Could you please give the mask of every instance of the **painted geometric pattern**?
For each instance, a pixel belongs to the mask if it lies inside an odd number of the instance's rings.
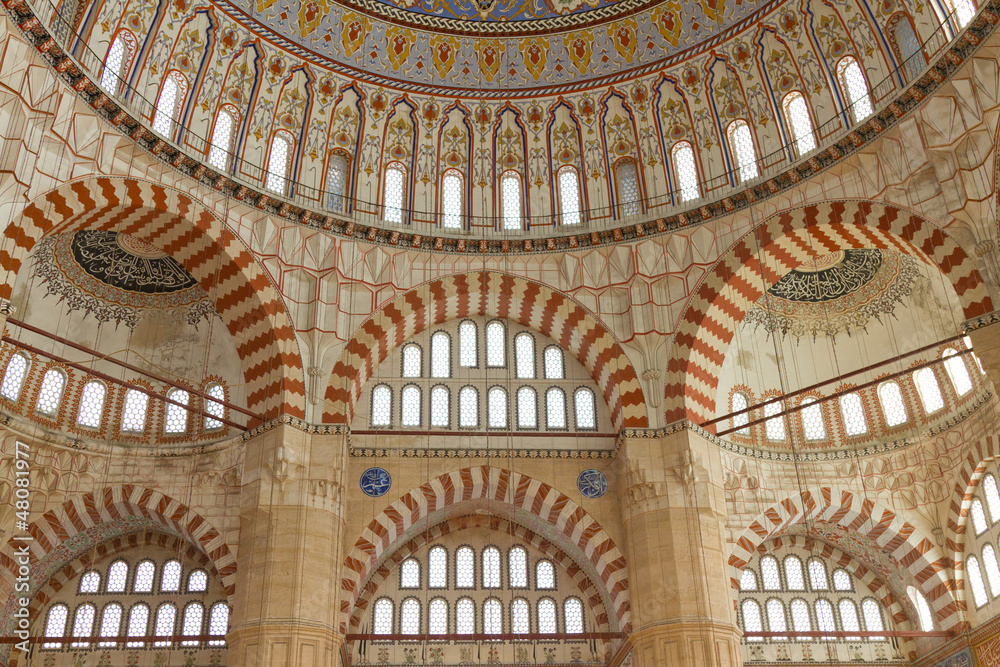
[[[302,366],[295,335],[280,295],[247,248],[214,215],[188,196],[155,184],[128,179],[99,178],[71,183],[52,191],[27,207],[20,220],[6,227],[0,258],[0,268],[8,274],[8,284],[0,284],[0,297],[10,299],[14,280],[33,245],[44,236],[73,232],[84,229],[110,229],[139,238],[155,246],[181,263],[211,297],[236,344],[243,366],[249,409],[267,419],[283,414],[304,418],[304,387]]]
[[[927,598],[940,629],[949,629],[963,623],[961,616],[965,607],[956,589],[958,585],[947,577],[950,562],[931,541],[924,538],[914,527],[891,512],[851,492],[824,487],[816,491],[805,491],[796,497],[790,497],[770,507],[743,532],[733,545],[733,552],[729,559],[732,589],[738,590],[741,572],[762,544],[792,525],[808,521],[835,525],[860,534],[865,538],[872,541],[901,568],[905,568]]]
[[[699,424],[714,416],[717,382],[730,342],[747,312],[769,287],[794,268],[820,256],[842,249],[867,248],[892,249],[913,256],[930,265],[938,267],[956,291],[967,319],[992,311],[994,307],[987,288],[973,260],[942,230],[919,217],[896,208],[857,201],[836,201],[805,207],[780,214],[761,225],[738,242],[719,260],[697,289],[679,323],[669,364],[665,390],[667,423],[686,418]]]
[[[577,589],[594,612],[597,624],[596,632],[610,632],[608,615],[599,591],[581,567],[548,539],[521,525],[511,524],[502,517],[462,516],[450,519],[425,530],[387,557],[365,583],[361,595],[355,605],[350,620],[350,632],[357,632],[364,615],[370,604],[371,598],[396,567],[410,556],[432,545],[446,535],[472,528],[483,528],[491,534],[505,534],[540,551],[568,573]]]
[[[214,566],[228,597],[234,594],[237,564],[235,555],[230,551],[221,534],[196,512],[179,502],[156,491],[128,485],[105,488],[99,492],[78,496],[47,512],[29,526],[28,531],[34,540],[29,543],[32,566],[32,590],[38,591],[56,574],[83,554],[123,536],[147,530],[161,530],[198,547]],[[13,589],[17,564],[11,557],[12,550],[21,544],[11,540],[0,556],[0,597],[5,603],[0,618],[11,618],[10,613],[13,609]]]
[[[345,561],[342,588],[345,595],[341,603],[342,629],[346,626],[370,576],[381,567],[383,556],[398,541],[407,537],[422,519],[430,514],[468,501],[486,499],[504,503],[528,512],[542,520],[534,528],[543,532],[541,537],[581,552],[600,579],[615,617],[612,626],[627,633],[630,629],[628,578],[624,556],[599,523],[572,500],[549,485],[516,472],[480,466],[451,472],[421,486],[395,501],[372,521],[359,538]]]
[[[586,310],[568,297],[538,283],[503,274],[484,271],[450,276],[420,286],[396,298],[367,320],[347,343],[333,371],[326,395],[327,405],[324,423],[349,423],[354,407],[366,383],[380,363],[401,343],[431,326],[459,318],[478,315],[510,319],[553,338],[580,361],[600,388],[609,407],[615,428],[648,426],[642,390],[635,371],[615,337]]]

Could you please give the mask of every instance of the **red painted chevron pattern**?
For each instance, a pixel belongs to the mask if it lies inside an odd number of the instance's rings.
[[[99,178],[69,183],[41,197],[26,208],[20,219],[5,228],[0,253],[0,266],[10,277],[7,284],[0,284],[0,297],[10,298],[17,274],[31,249],[41,237],[87,229],[110,229],[142,239],[177,259],[211,296],[238,349],[247,386],[247,407],[267,419],[283,414],[304,418],[305,392],[301,359],[291,323],[279,294],[247,247],[214,215],[200,203],[183,194],[149,182],[118,178]]]
[[[547,556],[570,577],[574,585],[593,611],[597,624],[596,632],[610,632],[607,611],[598,589],[580,566],[548,539],[523,526],[509,523],[507,519],[496,516],[489,517],[469,515],[449,519],[421,532],[387,556],[366,583],[351,615],[349,626],[351,632],[358,632],[365,613],[378,589],[400,563],[413,554],[424,551],[445,536],[472,528],[481,529],[495,535],[502,534],[531,547]]]
[[[47,512],[29,526],[28,532],[35,539],[29,544],[32,563],[32,591],[40,591],[55,576],[74,561],[119,539],[142,530],[160,531],[179,538],[196,547],[213,566],[228,596],[234,594],[237,563],[221,534],[196,512],[179,502],[157,491],[125,484],[78,496]],[[0,618],[9,618],[14,606],[13,587],[17,564],[11,557],[15,542],[9,541],[0,555],[0,598],[5,602]]]
[[[856,248],[890,249],[909,254],[928,264],[938,267],[957,292],[966,320],[992,311],[994,307],[986,286],[974,262],[955,241],[939,228],[917,216],[893,207],[858,201],[838,201],[813,205],[782,213],[763,223],[728,250],[706,276],[691,297],[678,325],[668,366],[665,391],[666,423],[686,418],[699,424],[713,417],[718,378],[727,350],[747,311],[768,287],[794,268],[815,258],[841,249]]]
[[[458,508],[469,501],[486,499],[529,512],[540,520],[533,525],[533,532],[573,558],[578,567],[592,570],[600,582],[600,593],[606,608],[614,609],[614,615],[609,618],[611,629],[628,632],[630,628],[628,577],[624,556],[600,524],[571,499],[549,485],[517,472],[479,466],[447,473],[399,498],[373,520],[358,539],[344,563],[342,586],[341,627],[344,632],[356,612],[355,607],[385,561],[403,545],[416,538],[427,529],[417,524],[432,512]]]
[[[964,608],[959,588],[948,576],[950,561],[932,541],[925,538],[916,528],[899,518],[895,513],[851,492],[824,487],[787,498],[767,509],[742,532],[733,545],[729,560],[732,589],[738,591],[741,571],[759,550],[760,545],[780,535],[789,526],[807,521],[835,525],[853,533],[860,534],[865,541],[871,541],[902,570],[908,571],[909,579],[926,595],[939,627],[947,630],[961,625]],[[851,554],[854,558],[863,559],[863,554]]]
[[[366,383],[380,363],[398,346],[409,338],[433,325],[459,318],[477,315],[510,319],[537,330],[557,341],[580,361],[600,388],[609,407],[615,428],[648,426],[643,394],[636,372],[613,334],[591,314],[572,299],[541,284],[505,274],[489,272],[477,272],[449,276],[417,287],[391,301],[362,324],[347,344],[333,371],[326,394],[327,404],[324,421],[330,423],[349,423],[354,406]]]

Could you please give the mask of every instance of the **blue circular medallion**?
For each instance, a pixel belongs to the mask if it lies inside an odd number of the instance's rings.
[[[390,474],[384,469],[380,467],[372,467],[363,472],[360,478],[360,487],[363,492],[370,497],[379,497],[386,494],[390,489],[392,482]]]
[[[577,486],[580,492],[587,498],[598,498],[602,496],[607,492],[608,484],[606,476],[600,471],[593,469],[589,469],[580,473],[577,480]]]

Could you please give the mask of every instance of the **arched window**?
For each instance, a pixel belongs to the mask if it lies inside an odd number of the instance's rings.
[[[121,560],[117,560],[110,565],[106,582],[105,592],[110,593],[121,593],[125,592],[128,575],[128,566],[126,562]]]
[[[384,218],[386,222],[395,223],[403,223],[403,205],[405,197],[406,169],[400,164],[395,162],[389,164],[386,168],[384,176],[383,197]]]
[[[419,601],[414,598],[407,598],[401,603],[400,624],[400,633],[406,635],[412,635],[419,634],[420,630],[420,616],[421,606]]]
[[[997,597],[1000,593],[1000,564],[997,559],[996,552],[992,545],[988,544],[984,546],[982,554],[984,568],[986,571],[986,578],[989,584],[991,597]]]
[[[906,409],[900,389],[897,383],[893,382],[884,382],[878,388],[878,395],[887,426],[892,427],[907,423],[908,417]]]
[[[596,429],[596,415],[594,394],[589,388],[578,388],[574,393],[574,407],[575,425],[578,430],[591,430]]]
[[[583,607],[582,602],[577,598],[571,597],[564,600],[564,624],[565,632],[569,634],[582,634],[584,630]]]
[[[430,549],[428,557],[428,588],[437,589],[447,588],[448,583],[447,570],[447,552],[445,548],[440,546],[436,546]]]
[[[748,568],[743,570],[741,575],[740,586],[740,591],[757,591],[757,578],[755,572]]]
[[[945,0],[945,4],[951,16],[957,23],[959,29],[966,27],[975,16],[977,9],[974,0]]]
[[[223,637],[228,633],[229,617],[229,606],[224,602],[217,602],[211,607],[209,619],[208,635]],[[208,643],[209,646],[221,646],[225,644],[225,639],[211,640]]]
[[[927,60],[920,41],[908,16],[901,13],[891,18],[887,26],[887,30],[907,80],[912,81],[919,77],[927,63]]]
[[[988,474],[984,476],[982,484],[986,499],[986,503],[990,516],[991,523],[996,523],[1000,518],[1000,491],[998,491],[997,483],[993,474]]]
[[[523,332],[514,337],[515,363],[516,377],[519,379],[535,379],[535,348],[534,339],[529,333]]]
[[[211,166],[220,171],[225,171],[229,168],[233,152],[233,144],[235,136],[235,131],[238,126],[239,112],[230,105],[224,105],[219,108],[216,118],[208,154],[208,161]]]
[[[95,380],[86,383],[81,395],[77,419],[77,425],[96,429],[100,426],[107,389],[104,384]]]
[[[142,433],[144,430],[149,398],[148,394],[133,389],[126,390],[120,430],[124,433]]]
[[[113,602],[106,605],[103,610],[99,636],[103,638],[120,636],[123,613],[123,608],[118,602]],[[119,643],[111,641],[102,641],[98,643],[98,647],[115,647]]]
[[[475,630],[475,603],[469,598],[460,598],[456,604],[456,633],[461,635],[474,634]]]
[[[478,426],[479,418],[478,391],[474,387],[466,386],[459,391],[459,426],[465,428],[473,428]]]
[[[172,70],[164,78],[156,105],[152,129],[168,139],[172,137],[175,124],[179,118],[179,111],[183,106],[188,88],[187,79],[178,71]]]
[[[974,499],[971,505],[969,514],[971,516],[976,536],[981,534],[987,530],[988,526],[983,505],[978,499]]]
[[[333,152],[330,156],[328,165],[326,182],[327,200],[327,208],[336,213],[344,213],[349,177],[348,171],[350,162],[345,154],[338,152]]]
[[[778,562],[773,556],[768,555],[762,557],[760,561],[761,575],[763,582],[763,589],[767,591],[781,591],[781,583]]]
[[[737,429],[736,433],[740,435],[749,435],[749,429],[747,425],[749,421],[749,413],[745,412],[742,414],[736,414],[731,419],[732,426]],[[749,406],[748,397],[742,392],[735,392],[732,397],[732,412],[739,412],[747,409]]]
[[[522,589],[528,587],[527,562],[528,564],[527,552],[523,547],[515,546],[510,551],[508,555],[509,567],[509,587]]]
[[[81,594],[93,594],[99,592],[101,578],[99,573],[95,571],[88,571],[80,579],[78,591]]]
[[[96,607],[90,603],[84,603],[77,607],[74,616],[73,632],[72,637],[88,637],[94,634],[94,625],[96,614]],[[73,642],[71,646],[77,648],[85,648],[90,646],[89,642]]]
[[[507,394],[506,390],[500,387],[493,387],[489,390],[488,397],[488,426],[492,429],[506,429],[508,426],[508,417]]]
[[[551,345],[545,348],[544,355],[544,371],[545,379],[564,379],[565,375],[563,353],[559,346]]]
[[[268,159],[268,163],[265,184],[266,189],[277,194],[286,195],[288,186],[289,174],[292,162],[294,139],[290,133],[284,130],[278,130],[272,138]]]
[[[804,429],[805,436],[808,441],[816,441],[826,439],[826,432],[821,405],[811,396],[802,400],[802,404],[807,406],[800,411],[802,421]]]
[[[558,172],[558,193],[560,220],[561,225],[575,225],[581,223],[581,206],[580,185],[578,172],[574,167],[567,165],[560,168]]]
[[[693,147],[690,142],[682,141],[675,144],[671,150],[671,156],[674,172],[678,182],[681,203],[694,200],[700,197],[698,178]]]
[[[462,215],[463,211],[462,190],[463,179],[461,173],[455,169],[447,169],[443,175],[441,188],[442,228],[462,229]]]
[[[127,637],[132,638],[139,638],[147,635],[150,611],[148,606],[143,603],[137,603],[131,607],[129,613]],[[144,646],[146,642],[135,640],[125,642],[127,648],[138,648]]]
[[[808,605],[803,599],[794,599],[790,605],[790,609],[793,629],[797,632],[805,633],[810,632],[812,628]],[[805,636],[799,636],[799,639],[807,640],[810,638]]]
[[[856,393],[851,393],[841,396],[839,400],[842,417],[844,422],[846,435],[851,436],[855,436],[867,433],[868,429],[866,420],[860,396]]]
[[[550,598],[541,598],[537,604],[538,632],[545,634],[553,634],[557,632],[557,622],[556,603]]]
[[[420,563],[414,558],[409,558],[403,561],[400,571],[400,588],[405,589],[416,589],[420,587],[421,580],[420,571]]]
[[[944,403],[936,376],[931,368],[924,368],[915,372],[913,376],[923,406],[926,413],[931,414],[944,407]]]
[[[50,369],[44,374],[35,407],[35,410],[42,414],[51,416],[55,414],[57,410],[62,396],[66,381],[66,376],[62,371],[55,369]]]
[[[169,560],[164,565],[161,571],[161,576],[160,591],[165,593],[170,592],[179,592],[180,588],[182,566],[178,560]]]
[[[153,589],[153,585],[155,572],[155,564],[150,560],[143,560],[137,566],[133,583],[133,593],[151,593]]]
[[[861,122],[871,116],[873,112],[867,81],[857,60],[851,56],[846,56],[839,61],[837,68],[837,73],[841,88],[855,123]]]
[[[495,598],[491,598],[486,600],[483,606],[483,633],[488,635],[501,634],[503,630],[502,607],[500,601]]]
[[[486,325],[486,365],[489,367],[503,367],[506,365],[505,344],[505,327],[500,321],[492,321]]]
[[[170,636],[174,634],[176,616],[176,606],[170,603],[162,603],[157,610],[154,634],[159,637]],[[172,645],[172,640],[161,640],[154,642],[154,646],[168,646]]]
[[[783,416],[776,416],[783,411],[783,404],[781,400],[775,400],[764,405],[764,417],[771,417],[765,423],[765,432],[768,439],[777,441],[784,440],[786,436],[785,422]]]
[[[802,93],[798,91],[794,91],[785,96],[782,105],[784,115],[792,140],[795,144],[797,155],[801,157],[816,148],[816,142],[812,121],[808,106]]]
[[[470,589],[475,587],[475,559],[473,550],[469,547],[463,546],[456,551],[455,562],[455,584],[456,588],[465,589]]]
[[[416,344],[408,344],[402,348],[402,377],[407,378],[420,378],[422,370],[422,349]]]
[[[101,87],[113,95],[117,95],[121,91],[121,87],[131,66],[132,59],[136,50],[136,39],[128,30],[122,30],[115,38],[105,58],[101,76]]]
[[[431,600],[428,609],[428,632],[433,635],[443,635],[448,633],[448,605],[447,601],[441,598],[435,598]]]
[[[205,404],[205,410],[210,416],[206,416],[204,420],[204,430],[209,431],[221,428],[224,424],[219,420],[225,417],[225,407],[222,403],[225,399],[225,390],[219,383],[212,383],[206,388],[206,392],[210,398],[215,400],[207,400]]]
[[[973,352],[971,355],[975,361],[979,370],[981,374],[985,375],[985,371],[982,364],[981,360],[978,355]],[[971,339],[969,336],[963,336],[963,342],[966,349],[971,350],[973,347]]]
[[[442,385],[439,385],[432,388],[431,393],[430,418],[432,427],[447,427],[450,423],[450,393],[448,388]]]
[[[829,589],[826,565],[821,560],[814,558],[809,560],[808,565],[810,584],[813,591],[824,591]]]
[[[757,163],[752,134],[746,120],[740,119],[729,124],[727,134],[730,146],[738,172],[740,183],[745,183],[758,177],[759,173]]]
[[[377,385],[372,392],[371,426],[376,427],[387,427],[391,425],[392,403],[392,393],[390,388],[386,385]]]
[[[401,392],[401,425],[405,427],[416,427],[420,426],[421,418],[421,390],[415,385],[406,385]]]
[[[523,228],[523,209],[521,180],[519,175],[513,171],[506,171],[500,177],[500,191],[501,227],[505,230],[518,230]]]
[[[373,613],[372,630],[375,635],[387,635],[392,634],[394,610],[393,602],[387,598],[381,598],[375,604]]]
[[[208,578],[207,573],[203,570],[198,569],[190,572],[188,576],[187,587],[187,592],[207,592]]]
[[[52,606],[49,610],[45,628],[45,637],[54,639],[65,637],[69,611],[68,607],[63,604],[57,604]],[[63,644],[56,642],[43,643],[43,648],[50,649],[60,648]]]
[[[857,608],[851,600],[845,599],[841,599],[838,605],[842,628],[845,631],[860,631],[860,623]],[[849,636],[845,638],[849,641],[856,641],[861,638],[857,636]]]
[[[817,624],[817,630],[831,632],[836,631],[836,627],[832,603],[825,599],[820,599],[815,602],[814,607]],[[828,641],[834,637],[826,636],[821,638]]]
[[[184,390],[176,388],[167,393],[167,398],[175,402],[173,403],[167,403],[164,427],[165,433],[172,434],[184,433],[187,428],[187,407],[189,399],[189,393]]]
[[[862,603],[862,614],[865,624],[865,629],[870,632],[877,632],[886,630],[879,605],[876,601],[870,598],[866,598]],[[882,635],[869,638],[874,641],[881,641],[885,639]]]
[[[547,390],[545,395],[546,403],[546,427],[552,429],[565,429],[567,426],[566,413],[566,397],[562,389],[556,387],[552,387]]]
[[[546,560],[541,560],[536,563],[535,585],[537,590],[555,590],[555,572],[553,562]]]
[[[749,599],[745,599],[741,606],[743,621],[744,632],[762,632],[763,630],[760,606],[755,600]],[[762,637],[748,637],[747,641],[762,641]]]
[[[526,634],[530,633],[530,618],[529,611],[530,607],[528,601],[523,598],[515,598],[511,605],[511,632],[515,634]]]
[[[8,363],[0,390],[3,396],[9,400],[14,401],[18,399],[28,367],[28,362],[26,357],[19,353],[15,353],[11,357]]]
[[[478,365],[477,327],[473,321],[463,321],[459,326],[459,352],[460,354],[459,365],[466,368],[472,368]]]
[[[520,388],[517,393],[517,424],[519,429],[534,429],[538,427],[537,412],[537,396],[536,392],[533,388],[525,386]]]
[[[202,634],[202,625],[204,613],[204,606],[199,602],[195,601],[187,604],[184,609],[181,626],[181,634],[185,636],[197,636]],[[181,642],[181,646],[197,646],[200,642],[196,640],[185,640]]]
[[[988,598],[984,583],[979,561],[975,556],[968,556],[966,564],[966,569],[968,573],[969,582],[971,587],[976,608],[984,606],[988,602]]]
[[[933,630],[933,616],[925,597],[922,593],[912,586],[907,586],[907,594],[917,611],[920,625],[922,631],[928,632]]]
[[[500,552],[498,548],[490,546],[485,548],[482,553],[482,587],[485,589],[493,589],[500,588]]]
[[[802,562],[795,556],[789,555],[784,558],[783,563],[785,574],[785,580],[787,589],[793,591],[805,591],[805,583],[803,573]]]
[[[766,611],[769,631],[774,632],[783,632],[787,631],[787,626],[784,606],[779,600],[771,598],[766,604]]]
[[[844,569],[836,569],[833,573],[833,580],[834,590],[839,591],[853,591],[853,584],[850,576]]]
[[[622,216],[634,216],[642,213],[641,195],[638,172],[635,161],[630,159],[622,159],[615,166],[616,188],[619,200],[620,211]]]
[[[972,387],[971,379],[964,361],[962,357],[958,356],[956,350],[949,348],[943,352],[944,365],[954,388],[958,395],[962,396],[971,391]]]

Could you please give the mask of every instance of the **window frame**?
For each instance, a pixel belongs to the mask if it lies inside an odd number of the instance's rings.
[[[644,215],[646,210],[642,174],[638,162],[632,157],[623,157],[615,161],[613,169],[614,182],[617,199],[617,209],[620,218]],[[622,193],[625,188],[622,171],[626,165],[631,165],[635,172],[636,186],[636,200],[628,202],[622,201]]]
[[[176,141],[175,137],[178,135],[179,129],[183,127],[180,117],[180,113],[186,102],[187,95],[190,88],[190,84],[186,77],[178,69],[170,69],[163,77],[158,91],[156,100],[152,108],[152,114],[150,118],[150,125],[154,132],[171,141]],[[158,116],[161,111],[160,103],[167,80],[173,81],[177,88],[176,97],[173,104],[173,108],[170,112],[168,118],[170,125],[169,132],[162,133],[156,128]]]
[[[557,212],[557,216],[560,226],[574,227],[579,227],[583,225],[584,219],[583,190],[579,171],[574,165],[568,164],[564,164],[556,170],[556,181],[557,195],[556,200]],[[566,222],[567,215],[573,216],[573,213],[566,213],[567,206],[565,200],[569,195],[564,196],[563,191],[563,175],[570,173],[575,176],[577,192],[576,197],[577,201],[576,220],[572,222]]]
[[[569,408],[568,402],[565,390],[558,386],[551,386],[546,388],[544,393],[545,417],[545,428],[549,431],[569,431],[569,427],[570,421],[568,412]],[[551,392],[559,392],[562,396],[563,426],[552,426],[550,419],[550,414],[548,397]]]
[[[788,135],[791,140],[789,146],[796,160],[812,153],[818,149],[819,145],[817,134],[817,125],[808,99],[801,90],[796,89],[788,92],[782,99],[781,106],[783,118],[788,131]],[[791,107],[797,98],[802,100],[809,126],[809,141],[813,142],[809,149],[803,149],[802,143],[806,142],[805,135],[799,137],[791,112]]]
[[[466,229],[467,223],[465,189],[465,176],[458,168],[450,167],[442,173],[438,188],[439,214],[439,225],[440,229],[462,230]],[[450,214],[445,212],[445,181],[450,178],[457,178],[459,183],[458,194],[459,197],[458,214]],[[451,215],[457,215],[458,219],[458,225],[446,225],[445,223]]]
[[[106,383],[98,379],[90,378],[84,382],[83,386],[80,391],[79,398],[77,402],[77,414],[74,423],[75,428],[85,429],[89,431],[99,431],[104,424],[105,412],[110,392],[109,388]],[[81,422],[82,413],[85,406],[84,400],[86,396],[87,390],[92,384],[102,388],[103,392],[97,412],[95,424],[85,424]]]
[[[449,332],[442,329],[438,329],[431,334],[429,338],[429,351],[430,355],[428,373],[428,378],[434,380],[445,380],[454,378],[454,367],[452,361],[452,337]],[[447,370],[445,375],[435,375],[435,339],[441,340],[442,335],[445,341],[445,349]]]
[[[345,215],[350,214],[354,206],[351,206],[352,199],[350,195],[352,188],[353,175],[351,154],[344,150],[337,148],[330,151],[327,156],[327,162],[325,166],[324,179],[325,208],[335,213]],[[334,161],[337,157],[343,160],[343,192],[338,194],[330,187],[331,173]],[[338,197],[341,203],[339,207],[335,203]]]
[[[589,386],[583,385],[579,385],[573,391],[572,397],[573,411],[573,426],[575,431],[584,432],[596,432],[598,429],[598,417],[597,402],[595,393]],[[592,409],[591,412],[593,426],[581,426],[579,418],[580,412],[577,396],[582,393],[587,393],[590,397]]]
[[[482,407],[477,387],[471,384],[465,384],[459,389],[458,406],[458,423],[459,429],[472,430],[478,429],[481,423],[482,417],[481,413]],[[462,394],[467,389],[471,390],[472,394],[475,398],[475,408],[474,412],[475,418],[475,423],[470,425],[463,424],[463,407]]]
[[[138,41],[133,32],[126,28],[121,28],[116,32],[102,61],[101,73],[98,80],[102,88],[114,96],[121,95],[123,86],[127,81],[138,47]],[[105,73],[107,69],[107,59],[116,42],[121,38],[123,46],[123,54],[119,72],[113,74],[117,80],[113,90],[105,86]]]
[[[237,107],[229,103],[224,103],[219,105],[214,118],[211,129],[211,136],[205,151],[206,161],[212,169],[228,173],[232,171],[236,159],[235,143],[238,135],[242,117]],[[231,120],[231,130],[226,147],[219,147],[215,142],[215,135],[219,120],[222,114],[227,114]],[[225,163],[221,167],[211,163],[212,148],[216,148],[225,155]]]
[[[380,382],[372,387],[370,394],[370,407],[369,426],[372,428],[391,428],[393,423],[392,419],[393,413],[394,393],[390,384]],[[376,424],[374,419],[375,407],[375,393],[381,388],[388,390],[388,419],[386,424]]]
[[[439,428],[450,429],[452,423],[451,419],[452,415],[451,395],[450,386],[439,383],[434,385],[430,388],[428,408],[428,424],[429,428]],[[443,389],[445,397],[445,424],[436,424],[434,421],[435,394],[439,389]]]
[[[524,231],[526,227],[526,202],[523,176],[516,170],[508,169],[501,172],[497,182],[498,210],[500,214],[498,218],[498,231],[503,232]],[[518,225],[508,225],[507,221],[512,218],[507,213],[504,198],[504,181],[509,178],[517,182],[520,213],[517,217]]]
[[[3,378],[0,382],[0,388],[6,381],[7,375],[10,371],[10,366],[15,357],[19,357],[23,360],[24,366],[13,397],[11,397],[6,394],[1,394],[3,399],[16,404],[21,398],[25,383],[30,372],[31,366],[31,359],[24,353],[16,350],[8,359],[6,364]]]
[[[847,54],[839,60],[835,69],[837,81],[846,104],[845,108],[854,124],[867,120],[874,114],[874,103],[871,97],[871,87],[866,74],[859,60],[852,54]],[[869,112],[866,116],[859,118],[857,112],[858,100],[852,100],[847,78],[847,71],[852,64],[856,65],[864,83],[864,97],[868,100]]]
[[[670,165],[676,180],[677,185],[674,189],[679,204],[686,204],[703,199],[701,184],[701,174],[699,169],[697,153],[693,143],[685,138],[671,145],[670,154]],[[691,165],[694,170],[694,182],[689,188],[685,188],[681,175],[682,171],[678,162],[678,155],[686,147],[691,153]]]
[[[730,122],[726,130],[727,144],[735,166],[733,173],[739,177],[735,184],[742,185],[748,183],[760,177],[760,171],[753,128],[743,117]],[[735,137],[735,133],[741,127],[746,127],[750,138],[751,160],[746,162],[742,161]],[[749,176],[745,174],[744,165],[751,165],[755,173]]]
[[[515,406],[514,410],[516,415],[515,423],[517,431],[540,431],[540,426],[538,400],[538,392],[534,385],[527,384],[521,384],[515,393]],[[534,412],[534,426],[526,426],[522,425],[521,412],[521,403],[522,405],[521,394],[524,389],[529,390],[533,396],[532,400]]]
[[[49,366],[42,375],[38,390],[36,393],[33,412],[38,415],[50,419],[57,419],[63,406],[69,382],[69,375],[65,370],[57,366]],[[52,373],[59,375],[62,379],[62,383],[56,396],[54,406],[51,411],[46,411],[39,408],[39,404],[42,397],[42,392],[45,387],[46,379]]]
[[[268,196],[275,195],[283,197],[291,197],[293,190],[293,175],[297,144],[294,135],[287,130],[280,128],[274,131],[268,144],[267,162],[264,171],[264,190],[268,191]],[[281,139],[287,146],[286,161],[283,175],[271,170],[272,161],[275,157],[274,151],[275,143]],[[275,180],[281,178],[281,190],[272,187],[272,175]]]
[[[409,171],[403,163],[397,160],[394,160],[387,163],[382,171],[381,198],[382,220],[387,223],[405,225],[408,221],[407,209],[406,207],[408,188],[408,177]],[[400,199],[398,207],[394,206],[390,206],[387,202],[388,175],[390,171],[398,171],[400,174]],[[388,211],[398,209],[398,220],[392,219],[388,216]]]
[[[420,386],[416,383],[412,382],[408,382],[400,388],[399,413],[399,422],[400,428],[420,428],[423,424],[423,410],[422,391]],[[409,389],[414,390],[417,397],[417,420],[415,424],[406,422],[405,415],[407,406],[406,404],[405,395]]]

